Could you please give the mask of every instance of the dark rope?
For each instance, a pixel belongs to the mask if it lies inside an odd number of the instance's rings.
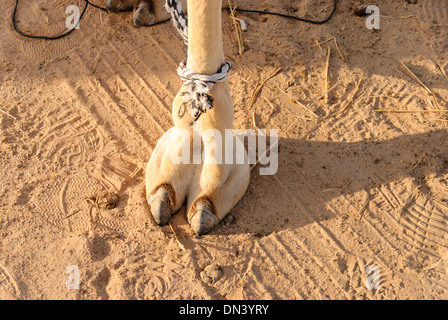
[[[95,8],[99,9],[103,11],[108,12],[108,10],[106,8],[102,7],[99,6],[95,4],[90,2],[91,1],[85,0],[87,3]]]
[[[89,5],[100,10],[108,12],[107,8],[104,8],[92,3],[88,0],[84,0],[85,4],[84,8],[77,23],[76,23],[75,27],[59,35],[55,36],[48,36],[32,35],[25,33],[18,29],[16,21],[17,9],[20,0],[16,0],[16,1],[12,16],[12,22],[14,30],[20,35],[24,37],[35,39],[50,40],[55,40],[63,38],[67,36],[73,32],[77,27],[81,21]],[[234,10],[238,12],[250,13],[254,13],[264,15],[269,15],[278,16],[303,22],[318,25],[324,24],[330,20],[333,16],[337,8],[337,0],[334,0],[334,4],[333,9],[329,16],[325,19],[321,21],[316,21],[308,19],[280,13],[274,12],[235,8]],[[156,23],[155,25],[169,21],[170,19]],[[228,8],[224,8],[222,9],[231,10]]]
[[[330,20],[333,16],[337,8],[337,0],[334,0],[333,10],[327,18],[321,21],[316,21],[308,19],[280,13],[275,12],[263,11],[247,9],[241,9],[237,8],[231,9],[240,12],[251,13],[255,13],[259,14],[279,16],[285,18],[291,19],[303,22],[317,25],[321,25],[324,24]],[[223,8],[225,9],[230,11],[230,8]]]
[[[63,38],[67,36],[73,32],[78,26],[82,19],[86,11],[88,6],[90,5],[98,9],[105,11],[107,11],[107,9],[96,5],[92,3],[87,0],[83,0],[85,1],[85,5],[83,10],[78,21],[75,26],[75,27],[67,31],[66,32],[56,36],[47,36],[33,35],[27,34],[18,29],[16,22],[17,7],[18,7],[19,0],[16,0],[15,6],[14,9],[12,16],[12,21],[13,27],[16,32],[22,36],[29,38],[35,39],[50,40],[55,40]]]

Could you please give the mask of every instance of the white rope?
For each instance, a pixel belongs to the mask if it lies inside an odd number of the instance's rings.
[[[213,98],[209,93],[216,82],[222,82],[227,80],[229,76],[229,72],[232,67],[232,62],[225,62],[217,72],[217,73],[210,75],[196,73],[188,69],[184,61],[180,65],[177,71],[181,79],[184,83],[186,90],[183,94],[184,104],[191,104],[190,114],[195,118],[195,122],[200,116],[200,115],[208,110],[213,108]]]
[[[213,98],[210,94],[210,91],[216,82],[222,82],[227,80],[229,76],[229,72],[232,67],[232,62],[225,62],[217,72],[217,73],[209,75],[197,73],[190,70],[186,67],[186,62],[181,62],[177,71],[187,90],[182,94],[184,102],[183,107],[189,104],[191,108],[189,112],[196,122],[203,112],[204,113],[208,110],[213,108]],[[167,0],[165,7],[172,17],[174,25],[186,43],[188,43],[188,18],[182,10],[182,4],[177,0]],[[179,108],[179,117],[182,118],[185,112],[185,108]]]
[[[185,42],[186,44],[188,41],[188,19],[184,12],[182,10],[182,5],[180,1],[176,0],[167,0],[165,6],[166,9],[173,19],[173,23],[176,28],[181,35]]]

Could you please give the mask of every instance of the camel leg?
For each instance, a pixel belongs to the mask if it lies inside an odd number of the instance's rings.
[[[215,162],[216,140],[208,134],[212,132],[220,136],[222,144],[218,146],[224,159],[227,152],[234,152],[234,149],[226,150],[226,130],[231,130],[233,125],[234,108],[227,81],[216,83],[210,93],[214,98],[213,108],[202,114],[193,127],[193,117],[188,113],[182,116],[183,101],[182,94],[186,89],[182,86],[174,101],[172,112],[175,127],[169,130],[158,143],[148,163],[146,171],[146,184],[147,198],[155,221],[160,224],[167,223],[174,212],[187,200],[187,218],[194,232],[199,235],[209,232],[222,220],[243,196],[248,186],[250,169],[247,161],[243,164]],[[203,74],[215,74],[225,62],[222,41],[221,0],[188,0],[189,12],[189,33],[187,67],[191,71]],[[188,145],[183,150],[190,150],[189,161],[178,163],[174,162],[172,155],[178,155],[179,145]],[[204,159],[196,164],[193,159],[197,145],[193,142],[196,129],[200,137],[199,150],[204,149]],[[243,156],[247,160],[247,153]]]
[[[195,170],[195,166],[192,160],[193,150],[192,135],[192,127],[185,121],[177,121],[176,125],[165,133],[158,142],[148,162],[145,173],[146,191],[146,197],[151,209],[151,213],[157,224],[164,225],[168,223],[172,215],[181,208],[185,201]],[[178,117],[177,113],[183,102],[180,91],[175,98],[173,104],[173,119]]]
[[[248,186],[250,172],[248,163],[242,164],[224,164],[223,160],[227,152],[234,152],[234,149],[226,150],[226,130],[231,130],[233,126],[234,108],[227,81],[220,83],[216,83],[210,94],[214,97],[214,107],[199,117],[201,135],[204,147],[204,156],[203,165],[197,167],[190,188],[187,205],[187,217],[194,232],[199,235],[209,232],[222,220],[243,196]],[[214,74],[225,61],[223,52],[221,0],[189,0],[189,37],[187,66],[190,71],[206,74]],[[212,151],[216,146],[216,139],[208,137],[206,133],[215,132],[221,136],[221,152],[222,158],[220,163],[215,163],[214,155],[217,150]]]
[[[211,92],[215,99],[215,106],[199,119],[204,152],[203,165],[195,167],[195,172],[191,181],[187,202],[187,218],[193,230],[198,236],[209,232],[225,217],[244,195],[249,184],[250,170],[247,159],[247,155],[244,150],[244,164],[225,164],[225,155],[230,151],[232,155],[236,153],[236,140],[231,149],[226,149],[226,129],[230,129],[232,121],[228,117],[233,116],[233,105],[228,93],[228,83],[215,84],[216,88]],[[218,140],[221,140],[221,152],[219,157],[215,157],[219,147]]]

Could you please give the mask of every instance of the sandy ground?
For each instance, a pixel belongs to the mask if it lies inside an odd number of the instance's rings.
[[[11,19],[14,0],[1,0],[0,11],[0,133],[0,299],[448,299],[448,154],[447,115],[443,113],[379,113],[374,110],[446,110],[448,97],[448,0],[381,1],[381,30],[374,32],[366,29],[365,19],[352,14],[356,1],[341,0],[336,15],[328,24],[317,26],[278,18],[237,13],[237,17],[245,20],[249,29],[243,33],[245,52],[240,56],[228,12],[224,12],[224,36],[226,57],[235,64],[230,77],[231,92],[235,102],[235,128],[248,129],[256,127],[279,129],[279,169],[275,176],[261,176],[255,167],[248,191],[226,220],[207,236],[194,237],[182,209],[171,221],[182,250],[169,226],[159,227],[152,220],[144,196],[144,168],[158,139],[172,126],[170,105],[181,83],[176,74],[177,64],[185,57],[186,49],[170,22],[149,28],[134,29],[130,13],[108,14],[89,8],[79,30],[59,41],[28,40],[13,33]],[[19,26],[27,32],[51,35],[64,30],[65,7],[81,0],[28,0],[19,5]],[[267,0],[258,3],[235,1],[240,7],[280,11],[310,18],[326,17],[333,1]],[[97,211],[85,198],[108,190],[118,193],[120,200],[117,209]],[[221,268],[222,276],[213,283],[204,283],[200,272],[213,262]],[[282,71],[264,85],[254,107],[248,108],[253,91],[262,80],[280,66]],[[77,266],[80,276],[80,289],[67,289],[68,266]],[[330,46],[329,87],[337,84],[326,103],[320,98],[325,91],[325,62]],[[366,285],[368,266],[376,266],[380,276],[379,288],[370,290]],[[400,60],[429,88],[429,92],[405,73]],[[334,41],[318,44],[334,37],[345,60],[339,55]]]

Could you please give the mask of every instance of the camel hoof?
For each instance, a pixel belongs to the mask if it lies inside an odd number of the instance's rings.
[[[141,2],[135,10],[134,9],[133,16],[133,23],[136,28],[138,28],[142,26],[148,26],[154,24],[155,20],[155,17],[152,11],[152,9],[148,2]]]
[[[195,213],[191,219],[190,224],[195,234],[199,236],[203,235],[211,231],[219,222],[218,217],[208,208],[205,205],[199,204],[197,208]]]
[[[164,187],[160,187],[154,195],[150,196],[149,202],[150,208],[151,213],[154,219],[157,224],[162,226],[168,224],[171,218],[172,213],[172,209],[170,204],[169,193]]]

